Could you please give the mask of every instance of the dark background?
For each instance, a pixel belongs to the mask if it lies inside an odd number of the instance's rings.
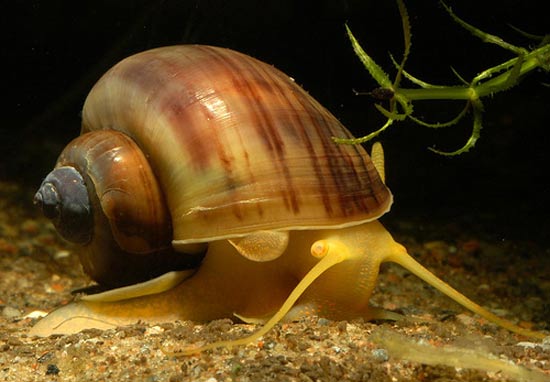
[[[236,49],[272,64],[290,75],[358,135],[377,129],[383,121],[374,109],[372,100],[365,96],[355,96],[352,90],[368,91],[376,86],[353,53],[342,26],[346,20],[368,53],[388,71],[393,73],[388,52],[399,57],[403,48],[400,19],[395,2],[367,0],[310,0],[230,1],[214,0],[116,1],[10,1],[0,12],[0,46],[4,72],[2,87],[4,96],[0,129],[0,179],[21,183],[30,189],[38,186],[65,144],[79,133],[79,111],[91,86],[109,67],[130,54],[158,46],[186,43],[212,44]],[[480,229],[503,240],[518,239],[546,243],[550,226],[548,222],[549,164],[547,129],[549,125],[550,89],[541,84],[550,82],[549,74],[538,71],[530,75],[517,87],[484,100],[486,110],[481,139],[471,152],[452,158],[439,156],[427,150],[430,146],[445,150],[455,150],[463,145],[471,132],[471,119],[465,119],[458,126],[434,131],[408,122],[396,124],[380,137],[386,149],[387,181],[397,199],[388,222],[414,217],[418,222],[456,221],[475,230]],[[407,70],[430,83],[459,84],[450,69],[452,65],[464,78],[470,78],[478,72],[514,56],[498,47],[483,43],[454,23],[436,0],[407,1],[413,34],[413,44]],[[472,24],[517,45],[528,46],[536,44],[509,28],[508,23],[534,34],[550,33],[550,24],[543,9],[545,1],[449,1],[456,13]],[[417,104],[418,116],[430,121],[448,120],[463,106],[459,103],[430,102]]]

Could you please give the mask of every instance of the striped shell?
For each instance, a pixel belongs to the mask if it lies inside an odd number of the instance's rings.
[[[159,48],[134,55],[120,62],[105,74],[94,87],[85,102],[82,133],[96,130],[113,129],[123,132],[134,139],[148,158],[164,193],[172,219],[173,237],[177,243],[209,242],[216,239],[242,236],[258,230],[291,230],[350,226],[377,218],[389,209],[392,198],[364,149],[360,146],[338,145],[331,140],[332,136],[347,137],[352,136],[336,118],[287,76],[273,67],[248,56],[228,49],[208,46],[191,45]]]

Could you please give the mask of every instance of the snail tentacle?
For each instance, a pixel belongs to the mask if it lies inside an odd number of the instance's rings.
[[[196,269],[189,269],[191,270],[176,271],[172,271],[152,279],[143,282],[109,290],[103,292],[81,296],[81,300],[93,302],[112,302],[126,300],[133,298],[155,294],[157,294],[172,289],[183,281],[192,276],[196,271]]]
[[[316,280],[326,271],[338,264],[351,258],[351,253],[345,244],[337,240],[322,240],[314,243],[311,248],[311,253],[313,257],[320,258],[320,261],[316,263],[294,288],[290,294],[278,310],[259,330],[248,336],[239,339],[215,342],[198,347],[192,347],[168,354],[175,356],[181,356],[190,355],[212,349],[223,347],[229,348],[235,346],[243,345],[254,342],[271,330],[279,322],[294,308],[301,308],[295,306],[297,301],[312,284]],[[245,320],[254,320],[251,318],[245,318]]]

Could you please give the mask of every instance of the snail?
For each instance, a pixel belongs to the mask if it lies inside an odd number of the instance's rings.
[[[377,219],[389,210],[393,198],[384,181],[383,153],[379,145],[373,146],[372,160],[362,146],[334,144],[332,137],[351,137],[351,133],[329,112],[286,75],[271,66],[246,55],[224,48],[196,45],[162,47],[136,54],[118,63],[97,82],[84,103],[81,135],[69,143],[34,197],[36,202],[64,238],[80,245],[78,250],[85,271],[100,284],[114,289],[87,296],[54,311],[35,325],[30,334],[72,333],[88,327],[107,328],[139,321],[152,322],[179,320],[205,321],[235,316],[247,322],[262,322],[266,324],[251,337],[194,348],[188,352],[247,343],[257,339],[281,320],[292,320],[312,314],[336,320],[363,317],[367,319],[394,319],[399,315],[368,305],[382,261],[398,263],[463,306],[497,324],[519,334],[543,339],[544,334],[521,328],[485,310],[430,273],[394,240]]]

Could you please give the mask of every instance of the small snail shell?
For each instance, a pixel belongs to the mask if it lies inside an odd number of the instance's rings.
[[[129,284],[142,279],[146,279],[171,270],[194,266],[199,259],[192,257],[181,257],[171,249],[171,230],[169,214],[162,193],[154,179],[152,171],[139,147],[127,135],[114,131],[99,131],[92,134],[84,134],[69,144],[59,157],[56,168],[47,176],[35,197],[35,202],[41,205],[46,216],[52,219],[62,237],[83,247],[77,251],[84,269],[94,280],[110,286]]]
[[[207,46],[174,46],[150,50],[127,58],[108,71],[93,88],[84,104],[82,135],[69,144],[60,157],[55,169],[46,179],[34,198],[65,238],[85,246],[81,256],[86,271],[99,282],[112,285],[124,284],[153,276],[171,268],[196,265],[208,242],[229,238],[242,254],[256,260],[271,260],[284,251],[288,231],[348,227],[376,219],[390,208],[392,197],[364,149],[359,146],[335,145],[332,136],[352,137],[335,117],[284,74],[271,66],[232,50]],[[68,201],[76,187],[78,202]],[[128,265],[140,262],[142,270],[134,270]],[[272,249],[256,250],[259,243]]]

